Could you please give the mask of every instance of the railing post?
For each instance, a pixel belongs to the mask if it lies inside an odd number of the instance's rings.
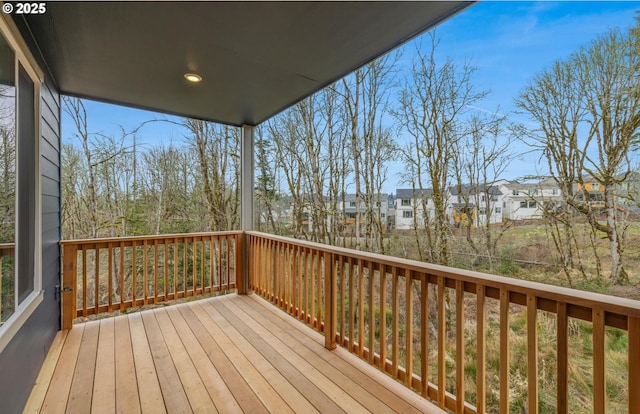
[[[324,323],[325,345],[327,349],[331,350],[336,348],[336,340],[335,336],[337,324],[337,282],[336,278],[333,253],[324,252],[324,280],[325,302],[325,319]]]
[[[237,294],[247,294],[248,288],[248,272],[249,268],[248,263],[248,244],[246,239],[248,236],[243,232],[235,236],[235,264],[236,284]]]
[[[68,330],[72,329],[73,323],[76,313],[76,299],[77,277],[77,255],[78,249],[77,245],[67,245],[63,247],[63,262],[62,285],[61,289],[62,295],[62,330]]]

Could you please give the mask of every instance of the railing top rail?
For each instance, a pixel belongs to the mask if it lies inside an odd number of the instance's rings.
[[[189,233],[167,234],[154,235],[134,236],[86,239],[64,240],[59,242],[61,246],[81,245],[101,243],[118,242],[125,242],[145,240],[163,240],[167,239],[199,237],[216,236],[235,235],[242,234],[242,231],[239,230],[235,231],[225,231],[209,232]]]
[[[0,255],[2,255],[5,253],[13,253],[15,249],[15,243],[0,243]]]
[[[375,262],[386,266],[399,267],[420,273],[448,278],[499,289],[505,289],[509,291],[574,305],[635,317],[640,317],[640,301],[552,285],[500,276],[474,271],[449,267],[389,256],[333,246],[248,230],[247,234],[285,243],[293,244],[343,256]]]

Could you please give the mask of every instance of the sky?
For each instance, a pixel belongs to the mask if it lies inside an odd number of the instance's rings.
[[[636,13],[640,8],[640,1],[590,1],[536,2],[482,1],[444,22],[435,29],[440,39],[439,54],[450,57],[457,62],[468,61],[477,68],[473,82],[479,89],[490,90],[490,95],[473,109],[478,111],[491,112],[498,110],[515,122],[529,122],[523,115],[514,114],[514,99],[532,78],[557,60],[567,58],[581,46],[586,45],[597,36],[613,28],[626,29],[634,25]],[[121,126],[130,131],[143,122],[151,119],[166,117],[161,114],[89,101],[85,101],[90,132],[119,136]],[[164,122],[146,124],[138,133],[138,141],[150,145],[163,142],[181,143],[183,131],[180,127]],[[536,166],[538,155],[528,154],[509,168],[502,178],[512,179],[545,172]],[[412,55],[420,41],[426,46],[428,41],[423,34],[406,45],[399,63],[405,71],[410,68]],[[402,165],[398,163],[391,166],[385,192],[395,192],[395,188],[403,186],[397,173],[402,170]],[[63,142],[71,141],[72,125],[67,115],[63,114],[62,130]],[[527,149],[523,144],[521,150]]]

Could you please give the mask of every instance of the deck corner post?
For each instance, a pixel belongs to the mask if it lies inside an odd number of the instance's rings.
[[[249,259],[247,237],[246,231],[250,231],[254,229],[254,174],[255,168],[254,145],[254,140],[255,126],[249,125],[243,125],[241,129],[241,175],[240,179],[241,213],[241,229],[243,232],[240,237],[242,239],[239,250],[241,254],[242,261],[241,266],[241,280],[242,286],[238,286],[238,294],[249,294]]]
[[[240,233],[235,236],[235,254],[236,284],[237,294],[245,295],[248,293],[249,261],[248,242],[247,244],[248,235],[243,232]]]
[[[325,337],[325,347],[330,350],[335,349],[336,347],[337,310],[337,281],[334,263],[335,259],[333,254],[329,252],[324,252],[324,271],[325,309],[324,333]]]
[[[62,293],[62,322],[61,320],[62,330],[68,330],[72,329],[77,307],[76,299],[77,261],[78,245],[65,245],[63,248],[63,266],[61,291]]]

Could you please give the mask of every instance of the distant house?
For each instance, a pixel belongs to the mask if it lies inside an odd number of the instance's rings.
[[[516,181],[504,182],[500,187],[505,196],[503,203],[503,218],[510,220],[517,220],[538,219],[543,217],[545,210],[549,211],[552,210],[556,211],[560,209],[562,205],[562,193],[556,182],[552,179],[548,177],[536,182],[521,183]]]
[[[359,211],[361,215],[361,227],[366,221],[366,215],[370,213],[380,222],[384,232],[388,227],[389,206],[388,195],[379,193],[369,196],[365,194],[361,195],[360,200]],[[338,201],[338,209],[342,220],[342,224],[346,226],[346,230],[353,230],[356,222],[357,209],[356,194],[346,194],[344,199]]]
[[[453,226],[459,227],[464,225],[477,226],[481,226],[487,223],[493,224],[502,222],[502,211],[505,196],[497,183],[486,187],[480,186],[463,185],[451,186],[449,189],[449,199],[448,203],[450,222]]]
[[[395,199],[395,228],[399,230],[406,230],[413,229],[416,225],[420,228],[424,228],[425,222],[434,217],[435,209],[432,198],[432,189],[397,189]]]
[[[604,209],[605,205],[604,200],[605,200],[604,193],[605,187],[592,176],[584,176],[582,182],[583,183],[575,183],[574,188],[576,199],[579,202],[587,203],[592,209]]]
[[[616,203],[620,209],[631,214],[636,215],[640,215],[640,173],[636,172],[632,172],[627,176],[625,180],[618,184],[616,188],[617,195],[616,199]]]

